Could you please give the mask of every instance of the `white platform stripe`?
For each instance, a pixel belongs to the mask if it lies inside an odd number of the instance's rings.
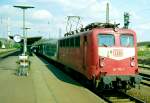
[[[98,51],[99,56],[101,56],[113,59],[118,60],[120,60],[125,59],[130,57],[135,56],[135,48],[120,47],[100,47],[99,46]]]

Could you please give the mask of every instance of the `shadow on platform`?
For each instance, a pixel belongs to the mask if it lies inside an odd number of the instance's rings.
[[[71,77],[66,74],[61,70],[55,67],[49,63],[45,60],[40,57],[39,59],[43,62],[44,62],[45,65],[46,63],[47,68],[60,80],[64,82],[69,83],[75,85],[80,86],[82,85],[76,82],[76,81],[71,78],[73,77]]]

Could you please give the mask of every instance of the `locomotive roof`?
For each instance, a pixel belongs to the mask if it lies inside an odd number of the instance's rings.
[[[115,31],[116,33],[116,29],[117,30],[125,32],[130,32],[131,34],[131,31],[134,35],[136,33],[130,29],[123,27],[125,28],[121,28],[117,27],[121,24],[119,22],[118,24],[114,23],[115,24],[109,23],[95,22],[93,23],[91,23],[86,26],[83,28],[77,29],[79,30],[72,31],[65,33],[64,37],[65,35],[65,37],[61,39],[63,39],[68,38],[76,36],[83,35],[85,34],[86,35],[90,33],[86,33],[92,31],[96,29],[97,31],[97,29],[100,30],[107,30],[109,33],[110,31],[113,32]]]
[[[87,35],[91,32],[97,31],[97,32],[101,30],[102,31],[106,33],[112,33],[116,32],[123,33],[128,33],[130,35],[131,34],[135,34],[135,33],[132,29],[118,28],[94,28],[92,29],[87,31],[81,32],[71,35],[64,37],[58,40],[61,40],[69,38],[76,37],[82,35]]]

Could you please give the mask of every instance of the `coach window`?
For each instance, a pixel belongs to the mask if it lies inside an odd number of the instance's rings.
[[[120,40],[121,46],[130,47],[134,46],[134,40],[133,35],[123,34],[120,36]]]
[[[61,42],[61,47],[63,47],[63,40],[59,41]]]
[[[58,42],[60,47],[62,47],[61,42],[61,40]]]
[[[67,39],[64,39],[64,47],[67,47]]]
[[[63,40],[61,40],[61,47],[63,47]]]
[[[59,43],[60,47],[62,47],[62,40],[60,40]]]
[[[63,47],[63,40],[61,40],[61,47]]]
[[[65,47],[65,40],[62,40],[62,47]]]
[[[115,44],[115,40],[114,35],[110,34],[99,34],[98,37],[98,42],[99,46],[105,46],[103,47],[114,46]]]

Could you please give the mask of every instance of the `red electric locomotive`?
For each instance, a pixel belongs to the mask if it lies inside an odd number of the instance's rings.
[[[141,78],[138,74],[139,73],[137,59],[136,33],[133,30],[126,28],[127,27],[129,23],[128,18],[129,20],[129,16],[126,12],[125,14],[125,28],[118,28],[116,24],[110,24],[108,18],[106,23],[93,23],[83,28],[79,31],[67,33],[64,35],[67,36],[54,42],[52,40],[40,43],[37,46],[37,52],[58,62],[68,67],[72,70],[77,72],[87,79],[95,88],[107,89],[114,88],[121,88],[125,89],[129,87],[133,87],[137,84],[140,84]],[[107,3],[107,11],[109,10],[108,5]],[[107,17],[109,17],[108,12],[107,13]]]
[[[107,88],[113,88],[117,87],[125,88],[133,86],[135,86],[135,84],[139,84],[141,80],[140,76],[138,74],[137,53],[136,38],[136,34],[133,30],[121,28],[117,28],[116,29],[114,25],[103,24],[99,24],[103,26],[99,26],[92,28],[88,28],[88,26],[87,25],[87,29],[91,29],[89,30],[66,37],[59,40],[58,39],[58,44],[57,61],[69,67],[85,76],[88,80],[92,80],[96,88],[100,87],[104,89]]]

